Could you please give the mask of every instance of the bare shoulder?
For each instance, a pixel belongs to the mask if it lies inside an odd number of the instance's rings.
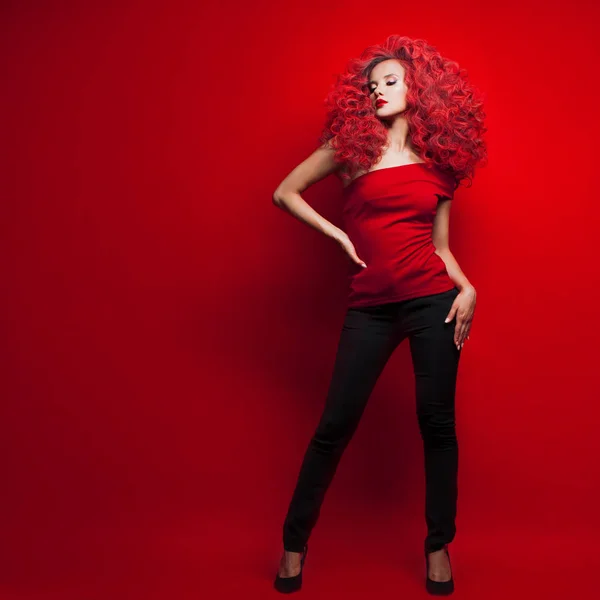
[[[300,193],[312,185],[333,173],[337,173],[340,169],[340,163],[334,161],[335,150],[332,148],[330,142],[322,145],[315,150],[292,170],[282,181],[277,188],[274,195],[292,191]]]

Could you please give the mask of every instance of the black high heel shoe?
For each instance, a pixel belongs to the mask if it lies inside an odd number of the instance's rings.
[[[274,586],[276,590],[282,593],[289,593],[300,590],[302,585],[302,572],[308,548],[308,544],[306,544],[302,555],[300,572],[296,575],[291,577],[280,577],[278,572],[274,582]]]
[[[430,594],[439,595],[446,595],[451,594],[454,590],[454,585],[453,576],[447,581],[436,581],[429,578],[429,552],[425,550],[426,568],[426,589]],[[443,548],[447,555],[450,564],[450,558],[448,546],[446,544]]]

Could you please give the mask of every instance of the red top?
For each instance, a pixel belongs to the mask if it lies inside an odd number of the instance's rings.
[[[351,263],[349,307],[368,306],[398,301],[447,291],[455,287],[446,270],[444,261],[436,254],[432,239],[432,232],[439,196],[453,198],[454,188],[453,178],[435,167],[427,167],[424,162],[402,165],[369,171],[355,179],[343,189],[344,205],[342,215],[345,231],[354,245],[358,256],[367,264],[366,268],[355,263]]]

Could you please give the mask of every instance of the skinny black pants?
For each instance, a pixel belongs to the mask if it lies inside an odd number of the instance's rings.
[[[284,550],[301,553],[318,519],[323,501],[343,453],[355,431],[378,378],[396,347],[407,336],[409,340],[416,385],[416,412],[424,450],[425,480],[426,484],[425,515],[427,530],[424,546],[427,552],[438,550],[454,539],[457,501],[458,449],[455,427],[455,390],[460,352],[454,343],[455,320],[444,322],[459,291],[456,287],[446,292],[375,306],[348,308],[342,328],[332,375],[323,413],[305,454],[283,527]]]

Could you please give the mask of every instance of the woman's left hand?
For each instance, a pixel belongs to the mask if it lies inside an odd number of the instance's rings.
[[[454,342],[460,351],[465,339],[469,339],[469,334],[476,304],[476,292],[474,287],[470,286],[462,289],[456,297],[453,303],[450,311],[445,322],[450,322],[456,314],[456,324],[455,329]]]

